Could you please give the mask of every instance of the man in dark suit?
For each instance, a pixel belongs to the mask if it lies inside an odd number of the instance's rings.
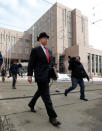
[[[48,113],[50,123],[54,125],[55,126],[57,126],[61,124],[57,119],[56,120],[57,115],[53,107],[52,102],[50,97],[49,84],[50,81],[49,72],[50,67],[53,66],[52,61],[52,52],[46,48],[47,43],[47,39],[50,37],[44,32],[42,32],[42,34],[41,32],[37,38],[37,42],[38,41],[40,42],[40,46],[36,47],[32,49],[29,61],[28,68],[28,80],[30,84],[32,82],[33,70],[34,72],[35,80],[37,83],[38,89],[35,94],[34,96],[28,105],[30,108],[32,112],[36,112],[34,108],[36,102],[39,97],[41,96],[42,99],[45,105],[47,111],[47,115]]]

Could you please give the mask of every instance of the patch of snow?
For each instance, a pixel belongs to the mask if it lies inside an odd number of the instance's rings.
[[[57,82],[65,81],[68,82],[66,81],[71,81],[71,78],[67,75],[69,74],[62,74],[58,73],[58,77]]]

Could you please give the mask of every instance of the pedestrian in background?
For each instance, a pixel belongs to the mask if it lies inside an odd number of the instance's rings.
[[[5,82],[6,73],[6,69],[4,65],[1,70],[2,82]]]
[[[17,78],[17,74],[19,74],[18,69],[17,61],[15,60],[14,59],[13,63],[10,68],[10,71],[12,75],[13,80],[12,83],[12,89],[16,89],[16,84]]]
[[[71,87],[66,89],[64,93],[64,94],[66,97],[68,93],[76,88],[79,83],[80,89],[80,99],[86,101],[87,101],[89,100],[85,98],[85,85],[83,79],[83,78],[87,78],[88,82],[89,81],[89,77],[86,72],[81,62],[80,61],[80,57],[78,56],[76,57],[72,57],[74,58],[68,57],[70,58],[69,61],[69,70],[71,70],[71,76],[72,86]]]

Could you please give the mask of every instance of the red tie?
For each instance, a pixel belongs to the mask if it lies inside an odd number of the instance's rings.
[[[46,56],[49,63],[49,53],[47,48],[45,47],[44,47],[46,52]]]

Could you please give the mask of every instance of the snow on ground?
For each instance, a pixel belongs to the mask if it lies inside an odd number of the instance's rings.
[[[69,75],[70,74],[62,74],[58,73],[58,78],[57,82],[62,82],[63,81],[68,82],[69,81],[70,83],[71,79]],[[93,79],[90,79],[90,82],[94,81],[98,82],[96,81],[102,81],[102,77],[93,77]],[[83,80],[86,82],[88,82],[86,78]]]
[[[68,74],[62,74],[58,73],[58,77],[57,82],[70,82],[71,80],[70,75]],[[102,78],[100,77],[94,77],[92,81],[92,79],[90,79],[90,82],[95,81],[102,81]],[[17,80],[27,80],[28,78],[26,75],[22,77],[18,76]],[[12,81],[12,77],[8,78],[6,76],[6,81]],[[87,79],[84,79],[85,82],[87,82]],[[1,76],[0,78],[0,82],[2,80]],[[33,79],[34,81],[34,76]]]
[[[94,77],[93,80],[94,81],[102,81],[102,78],[98,78]]]
[[[58,77],[57,82],[66,81],[71,81],[71,78],[67,75],[69,74],[62,74],[58,73]]]

